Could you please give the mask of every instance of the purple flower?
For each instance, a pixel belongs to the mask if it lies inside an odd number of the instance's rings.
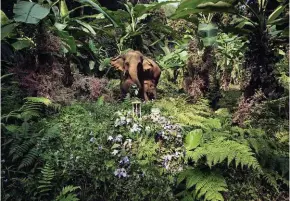
[[[120,178],[123,177],[124,177],[124,178],[128,176],[126,170],[123,168],[119,169],[117,169],[114,171],[114,175]]]
[[[122,158],[119,162],[121,165],[129,164],[130,162],[129,158],[126,156]]]
[[[122,142],[123,135],[122,137],[122,135],[118,135],[118,137],[117,135],[114,141],[117,142]]]

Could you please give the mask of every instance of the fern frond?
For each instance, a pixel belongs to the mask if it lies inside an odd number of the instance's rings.
[[[42,167],[41,174],[42,172],[42,177],[40,181],[39,182],[39,186],[37,188],[39,189],[39,193],[42,195],[44,195],[44,193],[48,193],[52,189],[52,185],[51,181],[53,180],[55,172],[52,168],[50,164],[48,163],[47,162],[43,168]]]
[[[9,153],[9,156],[13,155],[12,161],[14,161],[21,157],[26,153],[28,152],[31,147],[35,144],[35,142],[31,140],[27,140],[29,141],[26,141],[22,144],[21,145],[15,144],[15,146],[12,146],[12,147]]]
[[[207,163],[210,167],[219,163],[222,163],[227,157],[228,161],[227,163],[228,165],[234,160],[235,160],[236,168],[239,164],[243,167],[244,166],[252,167],[254,169],[261,171],[261,168],[257,160],[253,155],[253,153],[249,147],[247,145],[238,143],[238,142],[230,140],[225,140],[225,138],[221,137],[219,137],[201,147],[196,148],[194,151],[188,151],[187,153],[186,160],[191,159],[195,162],[197,162],[204,156],[206,157],[207,161]]]
[[[47,106],[51,104],[52,104],[51,100],[48,99],[43,97],[26,97],[25,99],[32,102],[37,103],[42,103],[46,105]]]
[[[216,172],[211,171],[211,172],[204,171],[206,172],[204,172],[197,169],[192,169],[188,170],[185,170],[185,173],[181,173],[182,176],[179,178],[183,178],[185,174],[187,176],[183,179],[179,179],[179,181],[186,180],[186,189],[188,190],[194,187],[194,194],[196,194],[198,199],[202,198],[203,196],[203,200],[207,200],[210,201],[214,200],[219,201],[223,201],[224,199],[221,193],[227,191],[227,185],[225,180],[221,175]]]
[[[81,187],[75,187],[71,185],[64,187],[60,193],[56,198],[55,201],[78,201],[79,199],[77,198],[75,194],[73,194],[74,191],[80,188]]]
[[[31,166],[33,163],[34,162],[36,161],[39,155],[37,148],[33,148],[29,150],[28,154],[26,154],[24,158],[21,162],[18,168],[18,169],[22,169],[20,168]]]

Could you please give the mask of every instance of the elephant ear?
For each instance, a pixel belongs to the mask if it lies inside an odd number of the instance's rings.
[[[143,70],[148,70],[154,67],[158,66],[154,61],[146,57],[145,57],[143,61]]]
[[[123,71],[124,71],[124,59],[122,55],[119,56],[112,59],[111,58],[111,62],[110,62],[112,66],[118,70]]]

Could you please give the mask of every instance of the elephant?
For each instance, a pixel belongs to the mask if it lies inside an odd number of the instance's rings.
[[[139,89],[139,94],[138,96],[146,101],[148,100],[148,96],[144,90],[144,80],[150,80],[154,81],[155,85],[156,88],[158,83],[161,75],[161,70],[157,64],[152,60],[147,57],[144,56],[141,52],[132,50],[122,55],[120,55],[112,59],[111,60],[111,65],[115,68],[123,72],[122,81],[121,83],[121,91],[125,93],[126,91],[126,86],[122,86],[127,84],[130,82],[125,80],[131,79],[134,84],[136,84]]]
[[[144,80],[144,91],[145,93],[143,94],[147,96],[143,98],[146,100],[151,99],[149,100],[155,99],[157,98],[156,87],[154,80]]]
[[[124,99],[126,96],[129,91],[130,93],[130,88],[135,84],[132,79],[128,78],[127,79],[122,81],[121,84],[121,99]]]

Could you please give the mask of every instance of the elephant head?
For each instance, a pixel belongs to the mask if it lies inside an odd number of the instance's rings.
[[[123,55],[119,55],[118,57],[112,59],[111,61],[111,65],[115,67],[116,69],[120,70],[126,74],[128,73],[133,82],[140,88],[142,87],[141,83],[140,82],[140,75],[142,74],[143,70],[143,55],[138,51],[130,51]]]
[[[135,83],[140,90],[140,94],[139,94],[141,97],[146,99],[146,92],[144,92],[144,80],[153,80],[155,84],[155,86],[157,86],[161,72],[161,71],[158,65],[152,60],[144,56],[143,55],[143,54],[138,51],[130,51],[125,54],[112,59],[111,61],[111,65],[117,69],[123,72],[125,76],[124,75],[123,80],[130,79]]]

